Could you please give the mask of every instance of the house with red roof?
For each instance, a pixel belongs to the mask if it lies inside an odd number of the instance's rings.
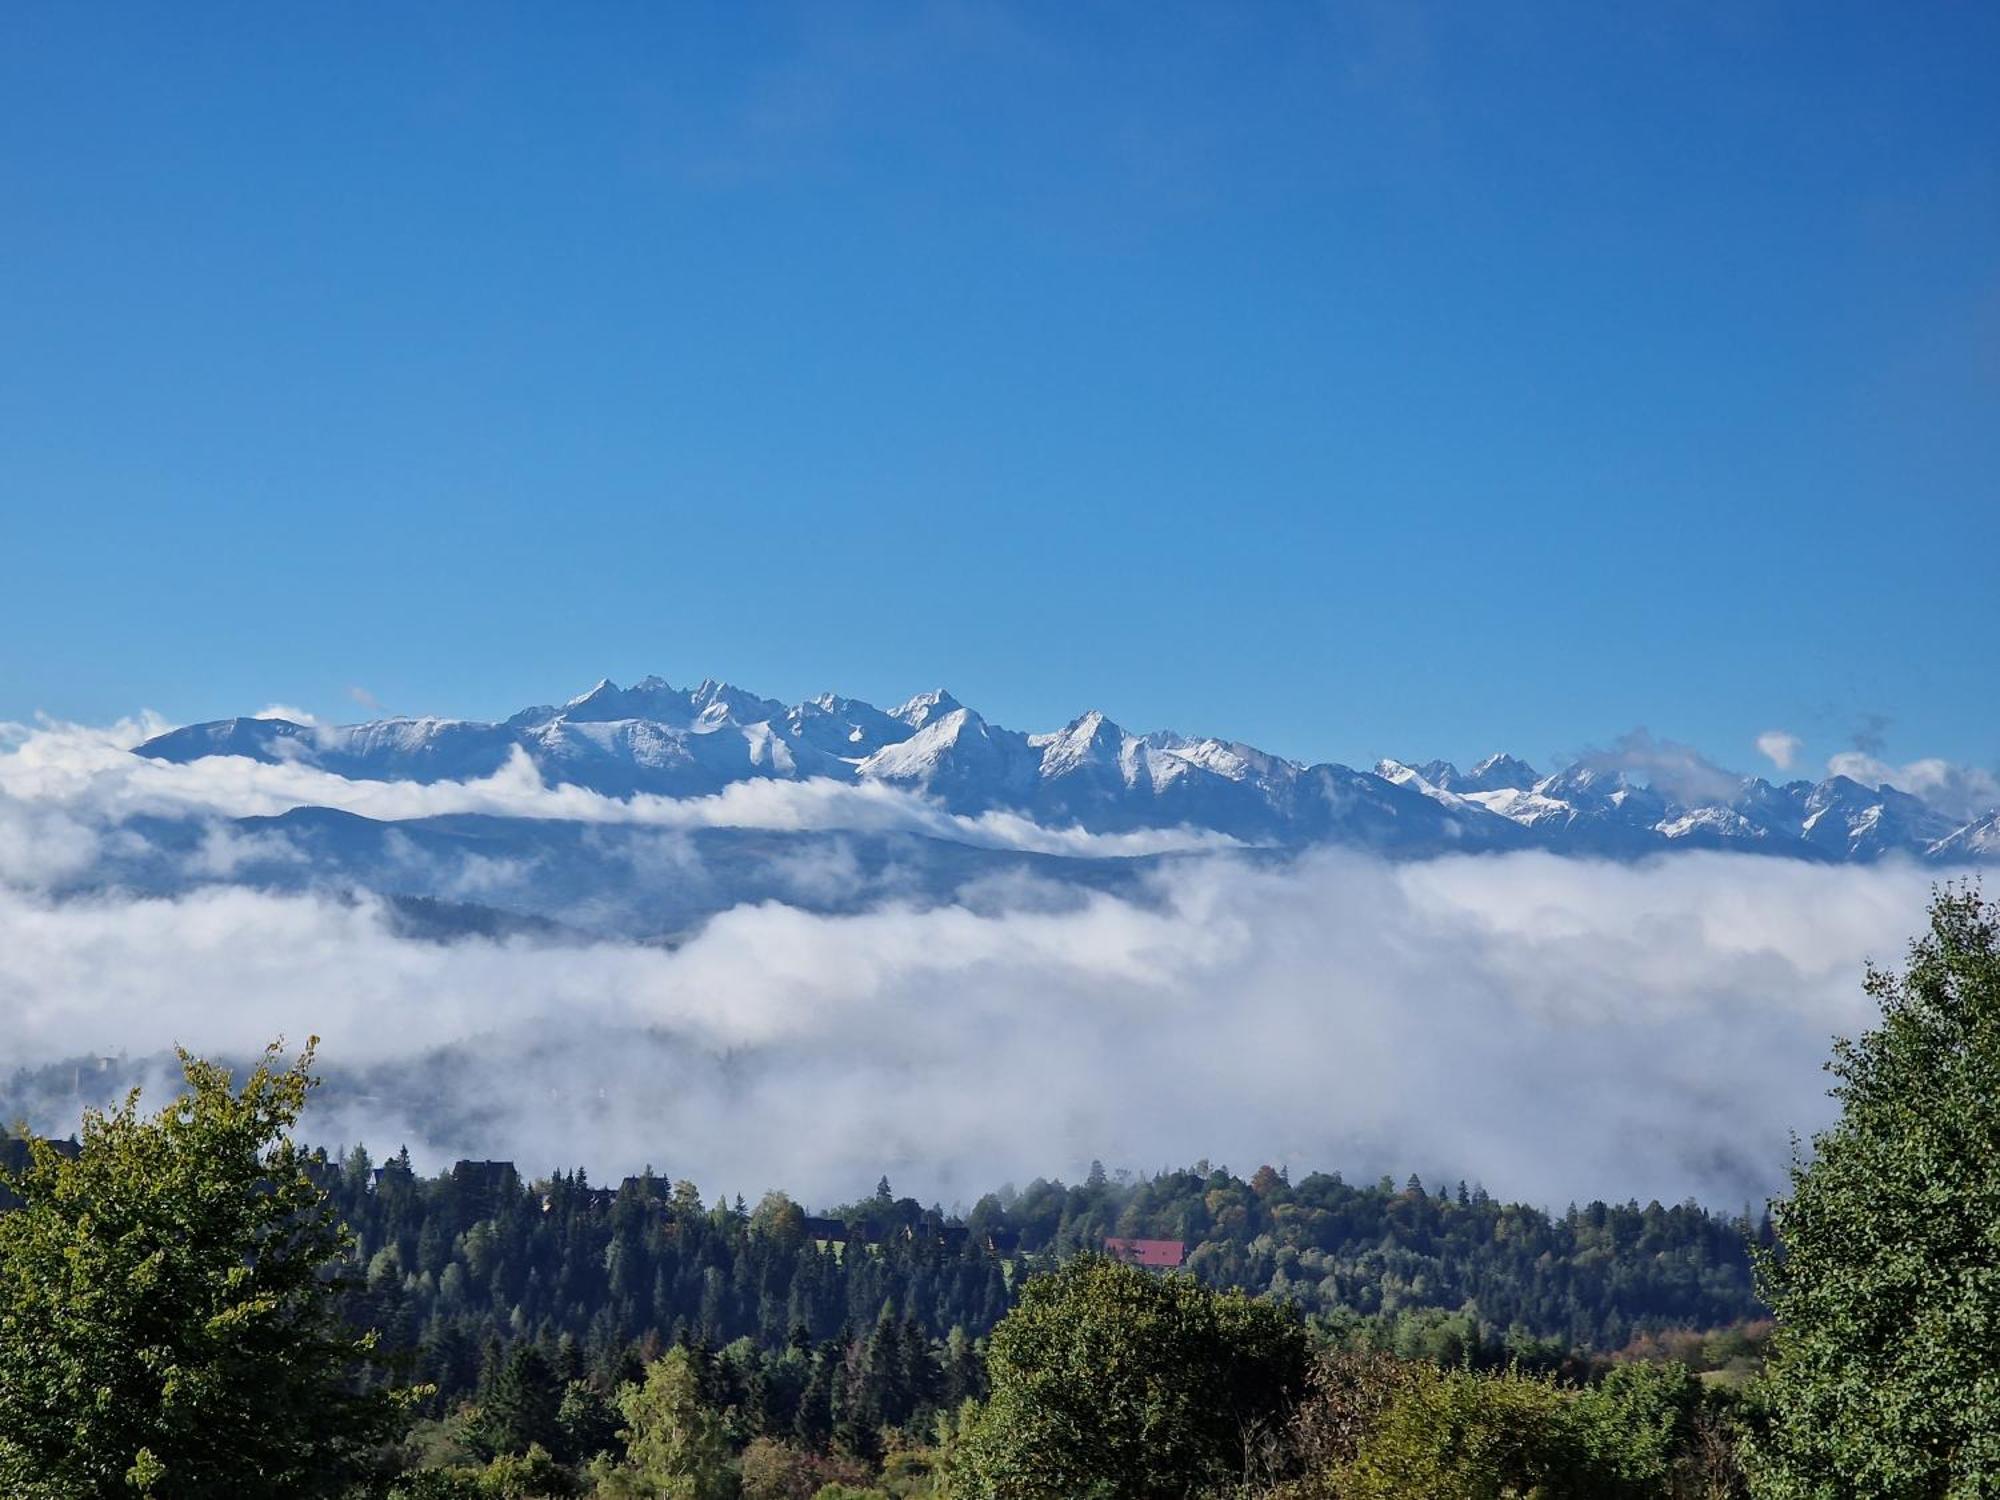
[[[1186,1254],[1184,1243],[1179,1241],[1112,1237],[1104,1240],[1104,1249],[1107,1254],[1126,1263],[1149,1269],[1172,1269],[1180,1267],[1184,1262]]]

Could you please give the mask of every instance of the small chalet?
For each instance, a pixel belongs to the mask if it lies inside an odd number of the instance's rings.
[[[804,1237],[817,1242],[846,1243],[849,1234],[847,1224],[842,1220],[826,1217],[806,1216],[803,1221]]]
[[[1126,1263],[1149,1269],[1172,1269],[1180,1267],[1184,1263],[1186,1254],[1184,1243],[1179,1241],[1112,1237],[1104,1240],[1104,1251],[1110,1256]]]

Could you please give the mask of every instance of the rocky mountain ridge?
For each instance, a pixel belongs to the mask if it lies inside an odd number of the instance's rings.
[[[825,780],[901,788],[933,799],[954,813],[1016,812],[1044,824],[1107,833],[1190,827],[1261,846],[1348,845],[1396,855],[1531,848],[1623,858],[1682,848],[1731,849],[1818,860],[1867,861],[1898,855],[1945,863],[2000,857],[2000,808],[1966,822],[1890,786],[1869,787],[1845,776],[1777,783],[1745,775],[1718,795],[1691,800],[1589,758],[1546,775],[1513,755],[1497,754],[1464,771],[1447,762],[1382,761],[1369,770],[1288,760],[1235,741],[1162,732],[1135,735],[1094,710],[1047,734],[999,727],[940,688],[888,709],[828,693],[792,706],[711,679],[684,690],[653,676],[624,689],[606,679],[563,704],[531,707],[498,722],[398,717],[337,727],[244,717],[183,727],[145,742],[135,753],[173,763],[227,755],[309,765],[352,779],[429,782],[489,777],[524,755],[544,781],[615,795],[705,796],[752,779]]]

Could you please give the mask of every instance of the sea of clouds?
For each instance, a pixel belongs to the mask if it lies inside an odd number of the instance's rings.
[[[346,781],[306,767],[219,760],[169,767],[128,753],[154,723],[97,729],[41,724],[0,734],[0,1080],[84,1055],[149,1059],[172,1045],[242,1058],[272,1038],[318,1035],[330,1086],[306,1128],[315,1139],[408,1147],[429,1168],[463,1155],[513,1158],[528,1173],[581,1164],[601,1181],[646,1165],[746,1197],[778,1185],[816,1203],[862,1194],[886,1171],[899,1190],[950,1203],[1039,1175],[1077,1175],[1090,1160],[1143,1170],[1195,1161],[1479,1181],[1497,1194],[1542,1202],[1692,1196],[1732,1209],[1781,1187],[1792,1140],[1831,1118],[1822,1068],[1831,1036],[1868,1025],[1864,962],[1895,962],[1921,924],[1934,875],[1903,863],[1858,868],[1695,852],[1622,865],[1534,853],[1394,863],[1329,849],[1278,862],[1192,835],[1095,836],[1004,817],[966,820],[889,789],[763,782],[704,799],[613,799],[542,783],[519,765],[485,781],[427,786]],[[207,820],[225,841],[228,818],[328,805],[386,819],[467,810],[668,828],[909,829],[983,845],[1098,857],[1155,854],[1136,893],[1109,896],[1037,878],[944,904],[889,901],[838,913],[772,900],[725,910],[675,948],[617,940],[411,939],[380,899],[340,889],[279,892],[236,885],[211,839],[183,857],[212,861],[206,884],[156,897],[90,881],[104,855],[145,836],[135,817]]]

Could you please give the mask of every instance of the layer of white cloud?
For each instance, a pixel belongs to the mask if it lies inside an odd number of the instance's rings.
[[[1921,923],[1930,877],[1906,866],[1861,869],[1699,854],[1617,866],[1531,854],[1398,865],[1327,853],[1272,870],[1217,856],[1179,865],[1154,906],[1104,898],[820,916],[777,904],[730,910],[682,948],[403,940],[378,905],[215,889],[176,900],[62,901],[0,891],[0,992],[11,997],[5,1067],[168,1046],[244,1054],[274,1035],[322,1034],[327,1066],[364,1076],[365,1088],[312,1123],[317,1136],[411,1146],[432,1166],[461,1154],[511,1157],[531,1172],[579,1162],[601,1177],[652,1165],[731,1192],[780,1185],[820,1201],[864,1191],[885,1170],[902,1189],[949,1200],[1040,1173],[1073,1172],[1091,1158],[1144,1168],[1196,1159],[1463,1177],[1536,1200],[1697,1195],[1731,1206],[1778,1185],[1790,1133],[1826,1119],[1821,1065],[1830,1035],[1866,1025],[1863,958],[1893,959]]]

